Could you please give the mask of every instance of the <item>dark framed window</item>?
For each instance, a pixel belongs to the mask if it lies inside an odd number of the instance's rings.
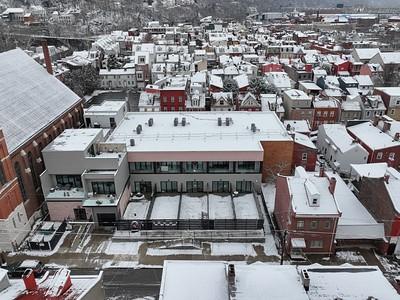
[[[178,186],[177,181],[161,181],[160,184],[161,192],[177,192],[178,190]]]
[[[80,175],[56,175],[56,179],[57,185],[58,185],[62,187],[67,187],[82,188],[82,184],[81,177]]]
[[[203,192],[204,190],[204,185],[203,181],[187,181],[186,184],[186,190],[188,193],[192,193]]]
[[[151,162],[135,162],[129,164],[130,169],[130,173],[154,173],[154,164]]]
[[[38,188],[40,184],[38,176],[37,176],[35,168],[34,159],[31,152],[28,152],[28,157],[29,167],[31,171],[31,174],[35,189],[36,188]]]
[[[156,173],[181,173],[181,163],[179,162],[156,162]]]
[[[236,173],[254,173],[259,172],[259,162],[251,161],[238,161],[236,165]]]
[[[76,208],[72,209],[74,210],[74,215],[76,220],[87,220],[87,216],[86,211],[84,208]]]
[[[241,192],[245,192],[247,193],[252,192],[252,181],[236,181],[236,191]]]
[[[183,167],[183,172],[186,173],[206,173],[207,171],[207,163],[205,162],[184,162],[182,163]]]
[[[212,184],[212,192],[217,193],[229,193],[230,191],[230,185],[229,181],[213,181]]]
[[[220,161],[216,162],[209,162],[208,165],[208,172],[211,173],[227,173],[231,171],[230,165],[231,165],[229,161]]]
[[[6,182],[6,180],[2,164],[0,161],[0,186],[5,184]]]
[[[27,200],[27,194],[26,189],[23,178],[22,173],[22,171],[19,163],[17,162],[15,162],[14,167],[15,172],[17,176],[18,181],[23,199],[24,201]]]
[[[134,190],[135,192],[146,193],[151,193],[152,191],[152,185],[151,181],[143,181],[139,182],[135,182],[134,185]]]
[[[92,191],[97,194],[115,194],[115,186],[114,182],[92,182]]]

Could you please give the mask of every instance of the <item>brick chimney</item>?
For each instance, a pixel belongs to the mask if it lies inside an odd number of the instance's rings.
[[[374,115],[373,121],[373,125],[376,127],[378,125],[380,118],[378,115]]]
[[[329,179],[329,190],[332,195],[334,195],[336,185],[336,181],[337,181],[335,177],[333,177]]]
[[[400,137],[400,132],[396,132],[394,138],[395,141],[399,141]]]
[[[46,68],[47,72],[51,75],[53,75],[53,71],[51,61],[50,55],[48,47],[47,40],[42,40],[42,46],[44,57]]]
[[[386,121],[385,120],[382,131],[385,132],[389,131],[391,127],[391,123]]]
[[[33,291],[37,290],[37,285],[36,280],[34,276],[34,273],[32,269],[28,269],[23,273],[22,278],[23,279],[26,289],[29,291]]]
[[[324,177],[325,175],[325,171],[324,164],[322,163],[319,168],[319,177]]]

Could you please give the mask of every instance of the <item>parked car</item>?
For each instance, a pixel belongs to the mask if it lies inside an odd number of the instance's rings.
[[[40,261],[36,260],[23,260],[25,261],[15,263],[8,266],[5,268],[8,270],[8,274],[10,278],[21,278],[24,273],[27,269],[32,269],[36,278],[41,277],[45,272],[44,264]]]

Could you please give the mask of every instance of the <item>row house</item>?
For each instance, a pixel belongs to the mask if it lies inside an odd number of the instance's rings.
[[[312,125],[312,130],[317,130],[319,125],[324,124],[332,124],[336,123],[339,119],[340,111],[340,103],[337,99],[326,100],[320,99],[315,98],[312,103],[314,108],[314,117]]]
[[[392,75],[398,73],[400,70],[400,52],[379,52],[372,58],[370,62],[380,64],[383,69],[383,76],[384,84],[387,86],[395,86],[397,85],[396,78]]]
[[[285,250],[293,259],[303,254],[330,254],[335,252],[335,236],[339,218],[341,214],[334,197],[336,182],[335,178],[330,179],[321,174],[318,176],[307,174],[303,167],[297,167],[294,176],[286,176],[278,175],[276,182],[276,194],[274,214],[276,220],[280,231],[286,231]]]
[[[288,75],[291,80],[295,82],[297,87],[298,87],[298,82],[301,81],[311,81],[313,76],[312,69],[312,65],[308,64],[299,63],[295,63],[291,65],[284,65],[284,69],[285,71]]]
[[[374,94],[379,95],[380,95],[387,109],[386,115],[398,121],[400,121],[400,88],[398,87],[378,87],[376,88],[375,89]]]
[[[317,153],[318,151],[315,145],[311,140],[309,136],[303,134],[298,132],[291,132],[292,136],[294,140],[293,161],[292,168],[293,170],[299,166],[303,167],[306,171],[311,171],[309,172],[315,171],[317,158]]]
[[[277,94],[281,95],[285,90],[289,90],[292,89],[292,85],[291,80],[286,72],[270,72],[265,75],[265,77],[266,83],[272,87]]]
[[[261,103],[259,99],[259,96],[253,94],[253,93],[248,92],[245,94],[238,95],[237,106],[236,110],[243,111],[261,111]]]
[[[347,129],[350,135],[360,143],[368,152],[368,163],[380,163],[385,162],[395,168],[399,168],[400,164],[400,127],[399,122],[392,119],[386,116],[375,116],[374,121],[366,122],[360,124],[348,127]]]
[[[186,111],[186,103],[187,97],[189,90],[189,80],[185,77],[171,77],[166,79],[160,89],[160,111]]]
[[[398,192],[400,187],[400,173],[395,169],[384,164],[373,163],[366,165],[357,165],[353,166],[353,170],[355,177],[354,184],[357,188],[360,200],[366,209],[378,220],[382,220],[384,227],[384,234],[386,238],[387,244],[384,250],[385,254],[390,255],[400,255],[400,196]]]
[[[103,89],[132,89],[137,87],[136,78],[136,72],[134,68],[125,68],[123,69],[100,69],[99,73],[100,79],[100,87]]]
[[[324,124],[319,126],[318,130],[317,145],[319,152],[324,156],[325,160],[332,168],[340,173],[346,174],[350,173],[351,168],[350,164],[360,164],[367,163],[369,154],[367,150],[352,137],[347,131],[345,126],[340,124]]]
[[[313,124],[314,118],[314,109],[312,106],[312,97],[308,95],[302,91],[294,89],[290,89],[283,92],[283,104],[285,108],[285,118],[292,120],[307,120],[311,124]]]
[[[279,119],[283,120],[285,113],[285,109],[283,103],[282,97],[278,96],[278,94],[260,94],[261,108],[262,111],[271,111],[275,112]]]
[[[10,183],[11,195],[15,198],[9,206],[10,210],[3,210],[4,219],[8,219],[16,209],[16,205],[21,197],[25,212],[19,211],[21,220],[15,216],[15,231],[27,233],[25,226],[24,215],[29,220],[28,227],[41,215],[39,210],[42,206],[43,200],[39,176],[43,172],[44,167],[40,151],[66,128],[76,128],[83,125],[82,115],[82,100],[62,83],[52,75],[48,74],[45,69],[20,49],[0,53],[0,80],[2,84],[0,88],[0,127],[3,131],[6,147],[3,147],[2,157],[9,161],[5,177]],[[17,179],[18,185],[13,181],[14,173]],[[22,238],[18,236],[17,244]],[[12,170],[8,170],[11,164]]]
[[[340,122],[347,124],[348,121],[355,120],[361,120],[362,118],[362,112],[361,103],[359,100],[360,96],[359,95],[353,96],[355,95],[348,95],[345,100],[344,99],[341,103]]]

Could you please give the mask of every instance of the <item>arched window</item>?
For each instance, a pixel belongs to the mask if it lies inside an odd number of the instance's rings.
[[[19,163],[17,162],[15,162],[14,167],[15,172],[17,176],[18,181],[23,198],[24,201],[27,200],[27,195],[23,179],[22,175],[22,171]]]
[[[36,173],[34,161],[33,157],[31,152],[28,152],[28,156],[29,168],[31,169],[31,173],[32,179],[35,187],[36,189],[39,185],[39,181]]]

